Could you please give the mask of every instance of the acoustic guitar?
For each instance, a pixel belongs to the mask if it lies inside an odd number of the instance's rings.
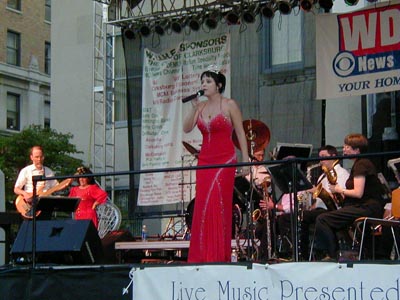
[[[21,195],[20,195],[16,198],[15,202],[15,205],[17,210],[24,218],[31,219],[33,218],[33,208],[32,204],[27,202],[25,198]],[[66,188],[72,183],[73,179],[69,178],[64,180],[60,183],[46,191],[45,192],[39,191],[37,193],[38,196],[48,196],[55,192],[62,190]],[[40,211],[36,211],[36,216],[40,215]]]

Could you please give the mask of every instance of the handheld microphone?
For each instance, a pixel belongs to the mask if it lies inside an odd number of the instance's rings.
[[[182,102],[185,103],[190,101],[194,99],[203,95],[204,95],[204,91],[203,90],[199,90],[196,94],[193,94],[182,99]]]

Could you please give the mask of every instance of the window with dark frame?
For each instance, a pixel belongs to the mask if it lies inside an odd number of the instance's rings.
[[[7,0],[7,8],[13,9],[16,10],[21,11],[21,0]]]
[[[51,104],[50,100],[45,100],[44,103],[44,128],[50,128],[51,124],[50,113]]]
[[[50,75],[51,73],[51,44],[49,42],[45,42],[45,65],[44,67],[45,73]]]
[[[51,0],[46,0],[45,3],[45,21],[51,22]]]
[[[20,34],[16,32],[8,30],[7,33],[7,63],[12,65],[19,66],[20,66],[21,60],[21,47]]]
[[[19,94],[11,93],[7,93],[7,129],[14,130],[20,130],[20,96]]]
[[[262,68],[264,73],[273,73],[290,70],[300,69],[304,66],[303,43],[303,18],[302,14],[292,14],[278,18],[267,19],[263,17],[263,42],[262,46],[263,56]]]

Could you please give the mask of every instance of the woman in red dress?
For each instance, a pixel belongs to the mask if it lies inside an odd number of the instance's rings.
[[[188,262],[193,263],[216,262],[229,262],[231,250],[232,212],[232,205],[235,167],[221,168],[200,169],[196,170],[196,194],[193,217],[191,228],[191,235]],[[235,130],[242,153],[241,158],[243,162],[248,162],[249,158],[241,111],[235,100],[226,98],[222,94],[225,88],[226,80],[224,75],[214,68],[210,68],[201,75],[201,87],[207,100],[201,102],[197,99],[191,102],[193,107],[184,120],[183,129],[186,133],[192,131],[196,124],[203,136],[202,144],[198,159],[198,166],[226,164],[233,164],[237,162],[235,149],[232,139],[232,132]]]
[[[92,221],[96,228],[98,228],[98,220],[96,212],[96,207],[101,204],[106,203],[108,194],[95,183],[94,177],[81,177],[77,180],[79,181],[79,186],[72,187],[70,190],[69,197],[77,197],[81,199],[77,209],[74,214],[74,219],[79,220],[92,220]],[[85,167],[78,167],[76,175],[88,174],[92,174],[89,168]]]

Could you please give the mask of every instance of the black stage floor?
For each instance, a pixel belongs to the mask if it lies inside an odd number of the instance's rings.
[[[105,299],[109,300],[118,299],[132,299],[132,294],[130,288],[128,293],[123,295],[123,291],[130,283],[129,272],[133,266],[129,265],[109,265],[75,266],[37,265],[33,268],[28,266],[4,266],[0,267],[0,300],[20,300],[24,299],[29,300],[61,300],[82,299],[86,300],[93,299]]]

